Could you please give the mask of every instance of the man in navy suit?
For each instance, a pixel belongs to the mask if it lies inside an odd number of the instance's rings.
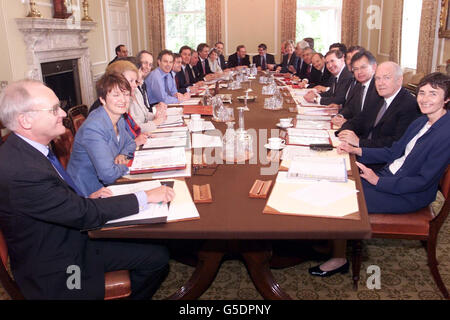
[[[236,47],[236,52],[228,57],[228,59],[227,68],[244,67],[244,66],[249,67],[250,65],[249,55],[246,54],[246,49],[244,45],[240,45]]]
[[[253,56],[253,64],[255,64],[258,70],[273,70],[276,64],[275,63],[275,59],[273,55],[267,53],[267,46],[263,43],[259,45],[258,46],[258,55]]]
[[[197,64],[194,68],[195,74],[197,78],[198,79],[203,80],[207,80],[214,76],[209,66],[208,57],[209,52],[209,48],[208,44],[204,43],[202,43],[197,46],[198,58],[199,59]]]
[[[222,70],[225,70],[227,67],[227,62],[226,64],[225,58],[223,54],[224,47],[224,43],[220,41],[215,44],[215,49],[216,47],[219,56],[218,59],[219,60],[219,64]]]
[[[313,88],[319,86],[324,88],[330,86],[330,82],[331,74],[326,67],[325,63],[325,59],[321,53],[315,53],[312,58],[312,62],[313,68],[311,72],[311,78],[308,88]]]
[[[401,67],[397,64],[393,62],[384,62],[377,67],[375,75],[375,84],[378,94],[383,98],[377,103],[365,106],[362,112],[352,119],[344,123],[338,134],[340,140],[357,147],[390,147],[396,141],[400,139],[411,122],[421,115],[415,97],[402,87],[403,77]]]
[[[13,132],[0,149],[0,228],[4,235],[10,254],[11,271],[23,295],[28,299],[104,299],[105,272],[124,269],[130,270],[132,298],[148,299],[156,290],[168,269],[168,252],[165,247],[149,243],[91,240],[82,230],[99,227],[108,221],[135,214],[146,207],[148,202],[167,202],[174,198],[173,189],[161,187],[148,191],[113,197],[110,190],[102,188],[86,198],[81,196],[77,187],[47,145],[66,130],[62,122],[66,114],[60,107],[60,103],[54,92],[39,81],[23,80],[9,85],[0,95],[0,121]],[[74,289],[67,284],[73,267],[79,267],[80,286]]]
[[[378,105],[383,99],[378,93],[375,86],[375,81],[374,77],[377,66],[376,58],[368,51],[364,50],[359,52],[354,55],[350,64],[353,70],[354,76],[357,82],[355,86],[351,89],[343,106],[338,115],[337,115],[331,120],[335,125],[342,126],[345,122],[354,118],[366,108],[374,105]]]
[[[176,75],[178,90],[181,93],[190,92],[192,93],[193,88],[197,83],[202,84],[203,82],[196,78],[192,69],[190,65],[192,54],[192,49],[188,46],[182,46],[179,51],[181,58],[181,69]]]
[[[313,102],[324,105],[336,104],[341,105],[345,102],[347,92],[350,85],[353,80],[353,75],[347,68],[345,64],[344,55],[342,52],[336,49],[328,52],[325,56],[326,66],[332,75],[331,80],[331,84],[328,90],[318,94],[312,91],[308,92],[304,97],[306,101]]]

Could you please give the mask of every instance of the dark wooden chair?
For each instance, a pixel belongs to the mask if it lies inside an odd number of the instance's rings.
[[[53,152],[56,156],[64,168],[65,170],[69,161],[72,149],[74,138],[74,131],[72,121],[68,117],[63,119],[63,123],[66,129],[65,133],[54,139],[51,143]]]
[[[120,270],[105,273],[105,300],[119,299],[128,297],[131,293],[131,284],[128,270]],[[0,283],[13,300],[23,300],[24,297],[16,283],[9,273],[7,268],[8,262],[8,248],[2,232],[0,231]]]
[[[67,111],[69,119],[71,119],[73,125],[74,133],[75,134],[76,132],[81,126],[88,116],[88,107],[85,105],[79,105],[72,107]]]
[[[369,214],[372,231],[372,238],[400,239],[411,240],[420,240],[427,251],[428,266],[434,279],[444,298],[449,299],[449,294],[447,289],[441,278],[436,257],[436,249],[438,233],[450,212],[450,166],[448,166],[446,171],[439,184],[439,188],[445,199],[444,204],[439,212],[434,213],[432,207],[429,206],[418,211],[404,214]],[[361,241],[354,241],[353,265],[354,281],[354,286],[356,289],[359,278],[361,260],[360,251]]]

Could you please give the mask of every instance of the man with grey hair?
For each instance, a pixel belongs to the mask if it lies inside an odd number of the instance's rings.
[[[303,69],[304,67],[305,69],[303,58],[303,53],[306,48],[309,48],[309,43],[304,40],[302,40],[296,43],[295,53],[296,57],[297,55],[298,61],[296,66],[289,66],[289,71],[293,73],[294,74],[300,74]]]
[[[339,140],[346,142],[357,147],[389,147],[403,135],[409,124],[417,118],[420,114],[415,97],[408,92],[402,85],[403,77],[401,67],[397,64],[389,61],[379,64],[374,75],[376,89],[378,93],[382,98],[377,104],[367,105],[362,112],[352,119],[344,123],[342,127],[337,133]]]
[[[108,221],[138,213],[140,209],[145,209],[148,202],[169,202],[175,197],[172,189],[165,187],[114,197],[109,189],[103,187],[86,198],[81,196],[77,187],[48,146],[51,141],[66,131],[62,121],[66,114],[60,107],[60,103],[54,92],[39,81],[25,80],[9,84],[0,95],[0,120],[12,133],[0,148],[0,228],[5,238],[10,254],[11,271],[25,299],[103,299],[105,295],[105,272],[124,269],[130,271],[132,298],[147,299],[155,292],[168,270],[168,252],[165,247],[149,243],[100,241],[92,240],[82,230],[100,227]],[[78,288],[70,286],[73,266],[81,271]]]

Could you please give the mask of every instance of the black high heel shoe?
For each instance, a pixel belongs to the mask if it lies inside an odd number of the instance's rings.
[[[320,269],[320,265],[313,267],[308,270],[311,275],[315,276],[324,277],[328,277],[333,275],[337,273],[339,273],[343,274],[348,273],[349,269],[349,263],[347,260],[346,263],[340,267],[330,271],[324,271]]]

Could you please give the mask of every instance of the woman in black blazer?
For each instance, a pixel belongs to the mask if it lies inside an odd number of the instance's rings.
[[[284,56],[283,54],[283,59],[281,64],[277,65],[276,71],[279,72],[283,73],[287,73],[291,72],[288,69],[290,65],[294,66],[295,70],[296,69],[298,58],[295,54],[295,49],[294,44],[292,40],[290,40],[285,43],[285,45],[284,49],[286,54]]]

